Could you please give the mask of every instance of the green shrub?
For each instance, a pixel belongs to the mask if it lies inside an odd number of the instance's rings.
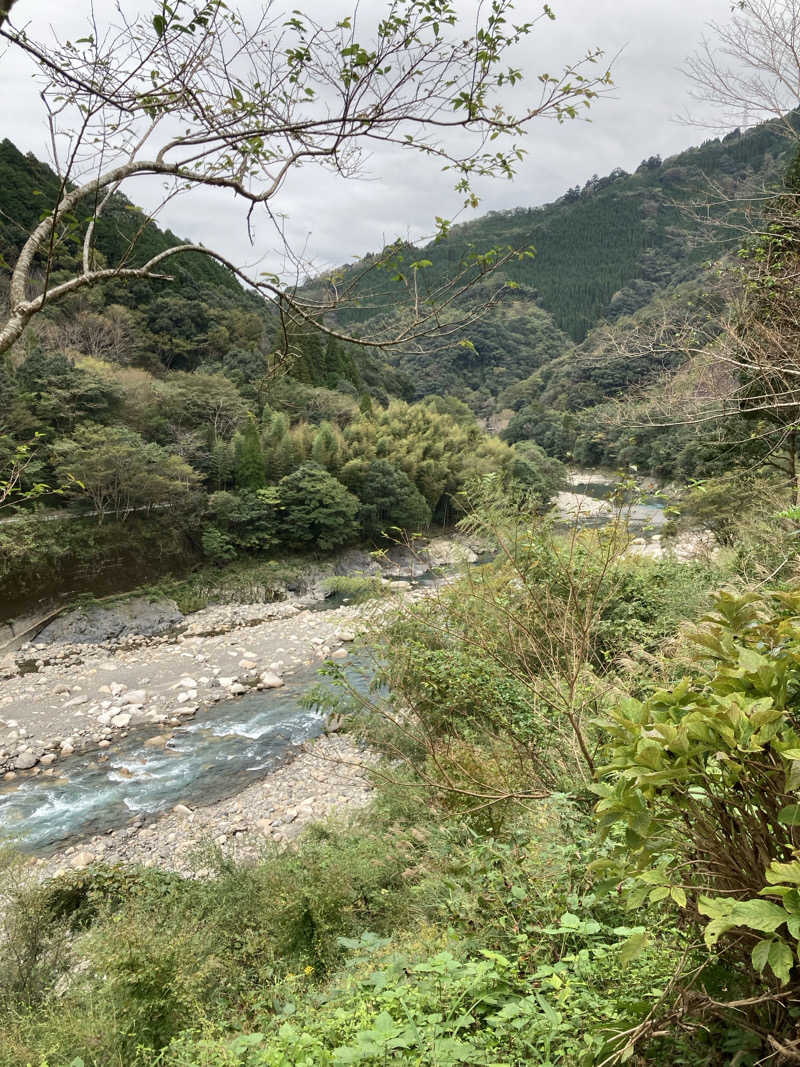
[[[794,1032],[792,1013],[769,995],[776,985],[796,984],[800,932],[800,806],[797,802],[800,773],[800,593],[721,593],[692,636],[697,650],[695,672],[673,689],[656,691],[645,701],[621,701],[603,724],[611,737],[604,748],[597,812],[600,831],[616,844],[616,855],[599,865],[614,884],[623,880],[631,907],[670,900],[704,928],[706,946],[729,957],[732,972],[749,966],[757,1015],[760,996],[768,1005],[760,1024],[764,1033]]]
[[[363,603],[373,599],[378,599],[393,595],[390,588],[379,576],[356,575],[352,576],[332,576],[324,579],[322,583],[326,596],[333,595],[344,597],[356,604]]]

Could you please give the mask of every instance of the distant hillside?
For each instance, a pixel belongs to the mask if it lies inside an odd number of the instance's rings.
[[[539,375],[551,398],[567,389],[569,406],[583,407],[606,396],[594,341],[590,360],[572,351],[599,323],[613,323],[646,307],[675,285],[699,283],[706,267],[740,240],[735,227],[714,225],[714,221],[736,222],[737,203],[777,183],[786,167],[789,144],[776,125],[766,124],[742,135],[738,130],[663,161],[657,156],[644,161],[632,175],[619,169],[567,191],[558,201],[547,205],[496,212],[453,228],[447,238],[405,253],[406,263],[424,256],[432,265],[423,272],[430,285],[440,282],[471,254],[494,247],[534,248],[535,255],[505,267],[503,278],[519,286],[504,305],[445,347],[424,355],[399,353],[391,358],[412,379],[417,397],[432,392],[454,392],[477,408],[492,404],[498,393],[555,360],[561,369]],[[341,318],[366,330],[376,305],[386,313],[397,298],[397,284],[381,273],[363,291],[364,310],[353,309]],[[642,360],[625,375],[625,386],[646,379],[651,369]],[[584,390],[574,364],[590,365],[593,384]],[[708,211],[696,211],[697,206],[713,201],[717,205]],[[619,368],[615,369],[612,393],[618,392]]]
[[[102,287],[48,307],[33,328],[37,336],[56,330],[59,344],[80,353],[158,372],[162,368],[187,371],[222,370],[247,394],[257,398],[266,369],[266,356],[276,338],[277,322],[267,302],[242,287],[230,271],[214,260],[198,253],[172,258],[168,272],[174,280],[128,280],[104,283]],[[61,182],[53,170],[30,154],[24,155],[7,139],[0,141],[0,303],[12,267],[27,236],[58,198]],[[396,371],[364,349],[327,343],[317,332],[307,332],[292,338],[295,361],[292,370],[301,384],[336,389],[342,386],[350,395],[362,391],[385,399],[390,395],[410,395],[411,391]],[[119,194],[113,198],[98,223],[96,233],[97,251],[113,263],[119,263],[136,237],[130,265],[141,264],[165,249],[184,242],[179,237],[144,219],[142,211]],[[53,279],[79,262],[81,228],[67,226],[59,235],[54,251]],[[82,222],[88,217],[86,209],[77,218]]]
[[[377,358],[357,349],[339,352],[313,336],[300,339],[296,377],[309,384],[336,388],[341,380],[356,390],[420,399],[430,395],[455,395],[483,414],[505,405],[509,395],[518,409],[521,395],[557,409],[582,409],[648,380],[663,369],[650,366],[646,358],[604,369],[603,339],[592,331],[653,307],[676,286],[701,287],[704,268],[737,241],[736,228],[711,226],[690,209],[712,197],[721,203],[710,214],[733,222],[733,204],[777,182],[787,163],[788,143],[775,125],[766,124],[742,135],[737,131],[667,159],[649,158],[631,175],[619,169],[569,190],[553,204],[496,212],[454,227],[446,238],[421,249],[400,249],[406,264],[423,257],[431,266],[420,272],[426,285],[438,284],[474,253],[494,247],[535,248],[535,256],[507,265],[501,278],[515,287],[500,306],[453,338],[432,341],[421,351],[394,351]],[[125,306],[137,315],[146,344],[166,366],[188,370],[217,363],[242,383],[259,372],[262,351],[275,330],[266,306],[214,261],[193,255],[174,262],[175,283],[112,284],[103,289],[103,304]],[[0,252],[9,263],[23,238],[58,192],[58,179],[49,168],[4,140],[0,145]],[[361,287],[360,304],[336,315],[338,325],[367,333],[375,316],[394,315],[401,288],[388,272],[377,272]],[[99,249],[114,258],[143,216],[121,196],[98,228]],[[139,240],[137,255],[143,258],[179,241],[148,222]],[[67,233],[57,253],[63,265],[79,251]],[[487,295],[486,283],[480,283],[464,304]],[[344,267],[345,285],[356,267]],[[521,382],[522,393],[507,392]]]
[[[766,124],[742,135],[737,130],[721,140],[715,139],[663,161],[657,156],[643,162],[633,175],[619,169],[602,178],[594,176],[581,188],[575,187],[553,204],[494,213],[455,228],[444,243],[427,247],[426,254],[436,265],[458,261],[468,249],[507,245],[519,248],[534,246],[535,256],[507,268],[508,277],[535,290],[537,303],[551,313],[558,327],[578,342],[602,319],[613,320],[644,306],[660,287],[697,277],[706,262],[717,257],[737,239],[729,230],[707,226],[692,217],[690,206],[726,197],[732,202],[775,182],[786,167],[789,143],[776,126]],[[733,208],[726,204],[711,214],[729,217]]]

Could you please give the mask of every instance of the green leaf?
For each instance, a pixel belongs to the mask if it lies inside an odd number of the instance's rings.
[[[670,894],[670,889],[666,886],[660,886],[655,888],[650,892],[649,897],[650,903],[655,903],[667,898]]]
[[[775,941],[771,943],[769,954],[769,965],[775,975],[783,985],[789,981],[789,974],[794,962],[794,956],[790,948],[782,941]]]
[[[673,901],[681,908],[685,908],[687,903],[687,899],[685,891],[680,887],[672,887],[670,890],[670,895]]]
[[[581,921],[579,917],[572,913],[566,912],[561,917],[559,921],[561,927],[568,929],[577,929],[581,926]]]
[[[789,883],[800,885],[800,862],[795,860],[785,863],[773,861],[765,872],[766,881],[770,884]]]
[[[649,934],[645,931],[631,935],[623,944],[620,950],[620,962],[625,965],[629,963],[640,955],[648,943]]]
[[[163,37],[166,29],[166,20],[163,15],[155,15],[152,20],[152,24],[159,38]]]
[[[800,825],[800,804],[792,804],[786,806],[779,811],[778,816],[778,821],[787,826],[796,826]]]
[[[756,943],[751,954],[751,958],[753,966],[759,973],[763,973],[769,961],[769,955],[771,947],[773,943],[772,939],[762,939]]]
[[[735,903],[731,911],[730,917],[735,925],[740,925],[764,932],[774,932],[788,917],[785,908],[766,900],[753,899]]]

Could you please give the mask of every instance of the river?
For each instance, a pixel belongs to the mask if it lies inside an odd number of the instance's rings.
[[[0,823],[3,838],[26,852],[42,855],[82,838],[122,827],[137,815],[147,819],[174,808],[175,804],[205,805],[237,793],[284,763],[303,742],[323,732],[323,716],[307,707],[303,699],[320,680],[316,665],[296,671],[283,689],[253,692],[218,704],[199,719],[171,730],[171,737],[163,747],[152,746],[152,729],[138,728],[103,752],[73,756],[59,761],[57,777],[37,776],[0,784]],[[654,496],[640,498],[630,506],[630,525],[640,531],[658,531],[664,523],[663,501]],[[607,500],[611,485],[595,476],[587,480],[573,479],[570,495],[579,494],[575,499]],[[348,673],[354,685],[365,685],[358,657],[351,657]],[[586,526],[602,524],[606,515],[583,513],[579,522]],[[425,574],[415,582],[429,585],[433,575]],[[337,607],[337,600],[320,603],[320,609]]]

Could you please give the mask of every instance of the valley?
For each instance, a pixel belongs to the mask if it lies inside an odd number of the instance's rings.
[[[148,0],[45,12],[38,0],[0,1],[0,85],[14,105],[0,139],[0,1067],[787,1067],[800,1061],[800,327],[800,0],[746,0],[688,41],[701,6],[529,8],[517,1],[379,0],[333,14],[318,0],[290,12],[250,0]],[[680,141],[662,112],[688,88],[703,120]],[[577,31],[629,36],[624,50],[571,52]],[[679,45],[695,48],[679,74],[661,69]]]

